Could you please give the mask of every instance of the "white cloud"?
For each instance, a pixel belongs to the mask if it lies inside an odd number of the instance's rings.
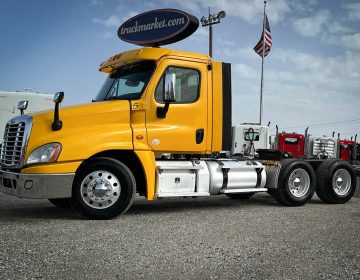
[[[292,21],[292,25],[295,31],[301,35],[305,37],[313,37],[321,35],[322,40],[329,43],[333,41],[329,35],[330,34],[341,34],[348,33],[352,31],[352,29],[346,26],[340,22],[335,19],[328,10],[321,10],[311,16],[303,18],[297,18]]]
[[[242,48],[223,48],[218,52],[221,54],[227,57],[239,59],[247,59],[247,60],[251,59],[258,58],[258,55],[254,52],[253,47],[249,46],[248,47]]]
[[[321,57],[292,50],[280,49],[273,49],[270,62],[266,62],[264,76],[264,122],[270,120],[280,126],[295,126],[320,122],[324,119],[332,121],[345,120],[359,117],[358,107],[360,106],[360,100],[358,91],[360,87],[360,53],[348,51],[339,56],[327,57]],[[240,64],[233,66],[233,108],[243,108],[239,110],[234,110],[234,124],[246,121],[255,122],[258,118],[258,108],[260,85],[260,71],[255,64],[244,65]],[[318,131],[312,131],[312,133],[330,133],[323,129]],[[340,127],[330,128],[341,132],[344,128]],[[248,65],[255,65],[254,68]]]
[[[222,37],[223,36],[218,36],[220,37],[216,38],[217,43],[221,46],[226,47],[234,47],[236,45],[234,41],[232,40],[227,39]]]
[[[101,0],[91,0],[90,5],[92,6],[96,6],[104,4],[103,3],[103,1]]]
[[[197,13],[203,12],[203,7],[202,9],[201,3],[198,2],[200,1],[188,0],[163,0],[161,1],[170,6],[172,6],[171,3],[173,3],[177,4],[182,7],[188,11],[191,11]]]
[[[347,11],[347,19],[350,20],[356,21],[360,20],[360,3],[348,3],[343,5],[343,6]]]
[[[358,50],[360,50],[360,33],[354,33],[354,34],[338,36],[333,36],[335,35],[329,36],[325,36],[323,39],[324,42],[328,43],[328,44],[341,46],[347,49]]]
[[[105,39],[109,39],[114,37],[114,32],[108,32],[110,31],[106,32],[101,36]]]
[[[336,34],[340,33],[344,33],[351,32],[352,30],[352,29],[344,25],[337,21],[332,21],[327,23],[327,28],[330,34],[331,33]]]
[[[317,5],[317,1],[315,0],[305,0],[301,1],[295,0],[293,0],[289,2],[290,7],[291,5],[291,10],[296,11],[294,12],[301,13],[312,12],[314,7],[315,6]]]
[[[106,27],[118,27],[120,26],[122,22],[120,18],[116,15],[111,15],[109,18],[105,19],[93,18],[92,22],[96,24],[99,24]]]
[[[274,51],[273,58],[281,61],[288,66],[293,67],[292,73],[297,77],[292,82],[296,84],[306,85],[306,87],[316,89],[318,96],[326,96],[332,95],[333,101],[339,99],[339,96],[344,97],[354,97],[358,94],[358,90],[360,86],[360,70],[358,66],[360,63],[360,53],[346,51],[343,55],[332,57],[323,58],[312,55],[291,50],[283,50],[279,49]],[[360,99],[357,102],[359,103]]]
[[[360,33],[356,33],[352,35],[349,35],[341,36],[340,41],[345,48],[351,49],[360,50]]]
[[[120,18],[120,17],[116,15],[112,15],[107,18],[108,19],[103,19],[97,18],[97,17],[92,19],[92,23],[101,25],[107,28],[117,28],[124,22],[128,19],[140,13],[136,11],[128,11],[124,17]],[[107,31],[105,34],[104,32],[103,38],[110,38],[109,34]]]
[[[252,68],[244,64],[234,64],[236,65],[232,65],[233,70],[235,75],[235,77],[239,77],[248,79],[257,78],[258,76],[258,71],[256,71]]]
[[[227,15],[239,17],[246,21],[250,23],[255,23],[262,19],[263,11],[263,1],[245,0],[240,1],[230,0],[163,0],[161,1],[171,6],[171,4],[176,4],[185,9],[192,12],[197,14],[198,17],[202,15],[206,15],[208,11],[208,7],[212,7],[211,8],[213,12],[217,12],[221,10],[226,10]],[[282,21],[290,10],[288,3],[284,0],[272,0],[270,5],[268,5],[267,12],[272,23],[273,24]]]
[[[320,34],[331,16],[329,11],[327,10],[321,10],[314,15],[314,16],[296,19],[293,20],[292,25],[296,32],[300,34],[305,37],[314,37]]]

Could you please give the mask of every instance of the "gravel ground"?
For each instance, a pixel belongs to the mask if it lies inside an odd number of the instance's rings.
[[[290,208],[281,206],[267,194],[258,194],[246,201],[231,200],[225,196],[218,196],[206,198],[167,199],[149,202],[137,197],[134,204],[126,214],[115,219],[107,221],[84,220],[68,209],[64,210],[58,209],[45,200],[23,200],[0,194],[0,279],[263,279],[360,279],[360,247],[359,243],[360,225],[360,198],[354,198],[345,205],[325,205],[315,196],[307,206]]]

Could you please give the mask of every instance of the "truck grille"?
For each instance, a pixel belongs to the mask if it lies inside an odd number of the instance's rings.
[[[330,158],[336,158],[337,154],[336,155],[337,150],[337,146],[336,140],[327,138],[316,138],[315,140],[314,138],[313,148],[313,152],[314,156],[321,154]]]
[[[31,127],[31,117],[26,115],[22,116],[19,116],[12,119],[6,124],[2,146],[1,145],[0,163],[4,166],[10,168],[18,168],[22,165],[28,138]]]

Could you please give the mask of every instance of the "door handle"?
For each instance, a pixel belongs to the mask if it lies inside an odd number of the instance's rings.
[[[196,132],[196,144],[199,144],[203,142],[204,136],[204,129],[197,129]]]

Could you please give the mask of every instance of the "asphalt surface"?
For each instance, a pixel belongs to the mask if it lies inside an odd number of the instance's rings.
[[[106,221],[84,220],[70,209],[60,210],[45,200],[22,200],[0,193],[0,279],[360,279],[360,198],[354,198],[345,205],[326,205],[315,196],[306,206],[290,208],[281,206],[267,194],[257,194],[249,200],[242,201],[229,199],[225,196],[216,196],[208,198],[165,199],[153,202],[148,202],[138,197],[127,213],[115,219]]]

